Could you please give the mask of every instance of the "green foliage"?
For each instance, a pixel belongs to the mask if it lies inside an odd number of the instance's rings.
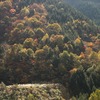
[[[93,33],[92,34],[92,35],[96,35],[98,30],[99,33],[98,28],[95,24],[90,21],[91,20],[86,21],[86,19],[81,20],[77,19],[75,20],[69,21],[66,23],[65,23],[63,27],[64,27],[64,32],[66,32],[69,39],[72,39],[70,40],[74,39],[75,40],[79,35],[83,40],[88,41],[90,41],[91,40],[89,36],[89,34]]]
[[[62,48],[63,47],[63,43],[64,37],[63,35],[51,35],[50,40],[50,41],[55,47],[57,45]]]
[[[19,51],[19,55],[24,58],[26,58],[28,56],[26,47],[25,49],[23,49]]]
[[[61,32],[62,30],[61,26],[57,23],[52,23],[54,24],[49,24],[47,27],[49,34],[56,34]]]
[[[67,59],[69,59],[70,55],[68,52],[69,51],[62,51],[64,52],[59,55],[59,56],[62,62],[66,62]]]
[[[100,100],[100,90],[98,88],[95,92],[91,93],[90,98],[89,96],[89,100]]]
[[[38,38],[42,38],[43,37],[45,33],[43,29],[39,28],[38,27],[35,31],[37,39]]]
[[[76,95],[80,93],[84,93],[88,92],[88,94],[91,90],[90,84],[88,83],[90,83],[88,77],[84,71],[85,70],[80,69],[82,70],[79,70],[71,76],[70,81],[70,87],[73,91],[71,91],[75,94],[73,95]],[[81,79],[82,79],[82,80],[81,81]],[[73,83],[74,83],[74,84],[73,85]],[[74,90],[75,90],[76,91],[74,91]]]
[[[27,87],[26,85],[26,87],[22,87],[19,85],[20,86],[14,85],[10,86],[12,87],[7,86],[3,83],[1,84],[0,85],[0,99],[3,100],[21,100],[19,99],[28,100],[39,100],[39,99],[43,100],[50,99],[61,100],[65,100],[65,98],[63,96],[62,92],[59,87],[59,86],[55,84],[53,85],[49,85],[49,83],[46,87],[46,85],[41,86],[43,85],[39,86],[40,85],[36,86],[38,85],[35,86],[35,85],[31,87],[32,86]]]
[[[47,39],[49,39],[49,35],[47,33],[43,36],[42,41],[45,42],[46,42]]]
[[[36,50],[35,54],[35,58],[38,60],[42,60],[42,59],[46,58],[46,53],[44,49],[38,49],[40,50]]]
[[[73,97],[70,99],[75,100],[88,100],[88,94],[81,94],[80,92],[79,96]]]
[[[23,29],[24,28],[24,24],[22,23],[18,23],[17,26],[18,29]]]
[[[20,16],[23,17],[28,16],[30,13],[29,8],[25,7],[21,9]]]
[[[79,65],[78,59],[77,61],[77,56],[72,53],[69,52],[64,50],[63,52],[59,54],[60,63],[64,66],[65,66],[68,71],[72,69],[72,68],[77,66],[78,63]]]
[[[33,94],[29,94],[27,100],[36,100]]]
[[[27,38],[24,42],[23,44],[25,48],[32,48],[33,46],[33,39],[31,38]]]
[[[29,38],[33,38],[35,34],[35,33],[32,28],[26,28],[23,33],[24,36],[22,37]]]
[[[41,24],[41,23],[37,18],[33,17],[29,17],[31,18],[27,18],[25,19],[25,23],[28,27],[29,26],[33,28],[36,28],[42,25]]]
[[[61,0],[16,0],[18,1],[13,0],[12,2],[8,1],[4,1],[0,2],[0,80],[7,84],[22,83],[47,82],[58,83],[62,83],[66,88],[70,89],[71,95],[76,96],[77,100],[83,99],[83,100],[87,97],[84,93],[90,94],[95,88],[99,88],[100,86],[99,81],[100,83],[100,66],[99,62],[100,62],[99,42],[99,35],[100,31],[98,27],[92,22],[77,11],[72,8]],[[32,91],[27,93],[25,99],[33,99],[40,100]],[[10,91],[10,94],[4,94],[7,100],[10,95],[14,95],[13,100],[14,100],[14,96],[18,95],[23,93],[21,89],[19,93],[17,90],[17,94],[14,90],[14,93]],[[14,14],[11,13],[11,10],[15,10]],[[82,93],[82,95],[78,94]],[[60,100],[58,96],[58,100]],[[9,100],[13,99],[11,98]],[[42,99],[45,100],[47,99]]]
[[[98,24],[100,25],[100,18],[99,20],[100,16],[100,9],[99,11],[100,7],[100,2],[97,0],[95,2],[92,0],[85,1],[87,0],[83,1],[84,0],[73,0],[75,1],[71,0],[64,0],[66,1],[71,5],[76,8],[88,17],[90,18]]]
[[[56,1],[52,0],[51,1],[47,0],[45,4],[46,10],[47,8],[48,14],[47,19],[51,22],[59,22],[57,23],[61,22],[59,23],[65,23],[67,21],[71,21],[73,19],[78,19],[76,18],[82,19],[83,17],[83,19],[85,18],[81,15],[83,14],[81,14],[74,9],[73,9],[68,5],[66,3],[59,0],[54,0]]]

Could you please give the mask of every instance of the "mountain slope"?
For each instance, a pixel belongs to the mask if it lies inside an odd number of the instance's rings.
[[[90,94],[93,90],[93,87],[100,88],[99,80],[100,78],[99,74],[100,70],[99,71],[100,53],[100,28],[82,14],[71,7],[62,0],[20,0],[14,1],[10,0],[0,1],[0,58],[0,81],[6,84],[12,84],[23,83],[21,84],[30,83],[39,83],[43,82],[43,83],[47,82],[54,83],[60,83],[64,85],[70,92],[70,96],[74,95],[75,96],[81,93],[86,93]]]
[[[81,0],[64,0],[71,5],[76,8],[81,12],[94,21],[99,25],[100,25],[100,1],[98,0],[93,1],[95,0],[83,0],[85,1]]]

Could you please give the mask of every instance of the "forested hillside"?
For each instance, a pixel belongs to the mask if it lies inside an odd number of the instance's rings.
[[[66,1],[71,5],[76,8],[81,12],[94,21],[99,25],[100,25],[100,0],[64,0]]]
[[[0,3],[0,82],[4,82],[7,85],[11,84],[39,83],[41,82],[60,83],[66,87],[69,91],[71,100],[77,100],[81,98],[84,100],[88,100],[89,96],[91,96],[89,100],[96,100],[92,99],[95,94],[99,92],[100,84],[100,27],[98,26],[88,18],[70,6],[62,0],[2,0]],[[98,91],[94,92],[92,96],[89,95],[96,90]]]

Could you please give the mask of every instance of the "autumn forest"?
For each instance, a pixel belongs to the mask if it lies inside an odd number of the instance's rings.
[[[71,100],[100,100],[100,26],[96,22],[85,15],[84,14],[65,2],[64,0],[0,0],[0,82],[6,85],[18,84],[35,83],[41,83],[41,82],[45,83],[49,82],[50,83],[61,83],[64,87],[68,89],[70,96]],[[0,99],[1,100],[18,100],[16,99]],[[41,99],[24,99],[27,100],[43,100]],[[52,99],[55,100],[64,100],[62,99]],[[1,89],[0,92],[2,95]],[[22,99],[17,99],[20,100]]]

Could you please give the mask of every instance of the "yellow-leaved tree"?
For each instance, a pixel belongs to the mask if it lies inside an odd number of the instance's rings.
[[[89,96],[89,100],[100,100],[100,89],[97,89],[95,92],[91,93],[90,98]]]

